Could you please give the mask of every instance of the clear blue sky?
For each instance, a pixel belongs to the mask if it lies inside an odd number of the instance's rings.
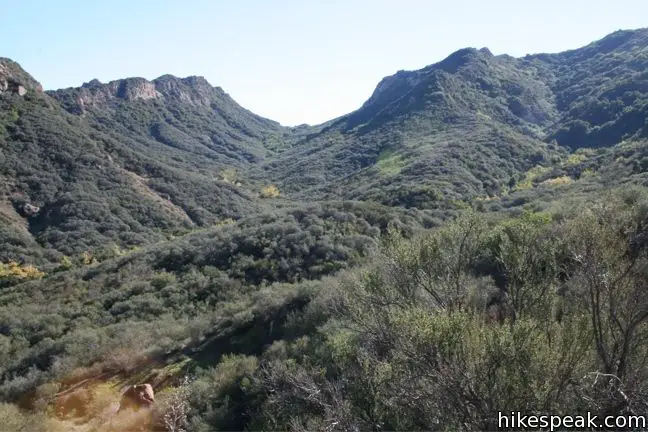
[[[0,0],[0,55],[16,60],[48,89],[77,86],[96,77],[102,82],[130,76],[140,76],[150,79],[168,73],[180,76],[203,75],[214,85],[220,86],[246,108],[287,125],[322,122],[358,108],[369,96],[380,79],[401,69],[416,69],[438,61],[459,48],[488,46],[495,55],[505,53],[517,56],[539,52],[555,52],[581,46],[616,30],[648,27],[648,1],[644,0],[230,0],[191,0],[175,1],[153,0]]]

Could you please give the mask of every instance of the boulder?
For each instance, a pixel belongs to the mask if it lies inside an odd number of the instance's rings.
[[[118,412],[127,409],[138,410],[143,407],[150,407],[155,401],[153,387],[147,383],[145,384],[138,384],[128,387],[122,395]]]
[[[33,205],[29,203],[25,203],[22,209],[25,215],[29,217],[35,216],[39,213],[40,209],[40,207]]]

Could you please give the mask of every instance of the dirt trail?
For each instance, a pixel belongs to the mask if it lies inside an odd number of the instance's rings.
[[[180,373],[188,361],[174,353],[156,358],[141,358],[136,365],[126,370],[104,372],[90,369],[78,372],[72,377],[59,381],[60,390],[48,399],[49,413],[45,430],[55,432],[69,431],[74,432],[117,432],[140,431],[153,432],[161,429],[152,424],[157,409],[163,405],[169,388],[178,384]],[[156,401],[152,409],[143,408],[137,411],[129,410],[118,412],[122,394],[130,385],[150,382],[154,389]]]

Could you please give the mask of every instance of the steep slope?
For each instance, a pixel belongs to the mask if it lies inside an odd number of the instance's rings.
[[[339,119],[320,132],[303,140],[275,160],[267,164],[266,169],[281,180],[283,189],[301,196],[333,196],[338,192],[345,198],[377,200],[386,204],[433,208],[447,206],[451,201],[499,193],[511,177],[560,154],[561,150],[542,141],[544,129],[554,123],[558,117],[554,95],[547,82],[547,72],[524,61],[507,56],[493,56],[488,50],[464,49],[453,54],[443,61],[418,71],[400,72],[383,80],[370,98],[359,110]]]
[[[219,87],[213,87],[202,77],[193,76],[181,79],[168,74],[150,82],[142,78],[130,78],[103,84],[96,80],[86,83],[82,87],[50,92],[51,96],[59,100],[64,108],[72,113],[81,115],[95,128],[125,135],[136,141],[135,145],[148,152],[159,152],[154,156],[174,159],[195,169],[206,168],[212,169],[225,166],[239,166],[260,161],[270,154],[269,148],[280,147],[282,135],[290,132],[277,123],[255,115],[241,107]]]
[[[648,136],[648,56],[648,28],[634,31],[619,31],[587,46],[579,49],[551,55],[542,54],[525,58],[532,64],[545,66],[552,76],[551,86],[556,96],[557,107],[561,113],[560,120],[550,131],[550,138],[557,140],[559,144],[574,148],[585,147],[607,147],[618,143],[627,138],[639,138]]]
[[[628,139],[639,139],[648,136],[648,73],[648,29],[617,32],[585,47],[559,54],[544,54],[515,58],[505,55],[493,56],[488,49],[461,49],[440,62],[416,71],[401,71],[381,81],[372,95],[361,108],[326,125],[321,130],[299,140],[295,146],[264,165],[264,172],[278,180],[282,189],[298,197],[369,199],[392,205],[425,208],[446,208],[466,199],[503,195],[538,164],[549,170],[565,162],[569,151],[583,147],[609,147]]]
[[[1,260],[59,261],[62,253],[75,255],[87,250],[96,255],[164,239],[169,234],[195,226],[205,226],[226,218],[236,218],[254,211],[256,193],[220,173],[227,167],[237,167],[264,156],[262,141],[281,130],[280,126],[236,107],[227,95],[198,78],[178,79],[163,76],[157,84],[169,95],[174,95],[168,105],[155,104],[154,98],[163,98],[162,92],[152,91],[151,84],[141,80],[129,80],[105,86],[93,84],[86,88],[45,94],[38,83],[11,60],[0,59],[0,176]],[[221,119],[220,123],[198,117],[209,111]],[[200,119],[200,125],[192,124],[191,119]],[[163,122],[166,114],[170,124]]]

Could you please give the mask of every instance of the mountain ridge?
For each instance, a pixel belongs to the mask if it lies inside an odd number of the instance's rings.
[[[263,187],[276,184],[283,198],[293,201],[341,199],[376,201],[381,204],[432,210],[444,217],[474,198],[499,196],[537,164],[547,166],[566,158],[569,152],[582,147],[611,146],[625,138],[647,136],[648,84],[648,29],[617,32],[579,49],[555,54],[539,54],[518,58],[505,55],[494,56],[487,48],[461,48],[442,60],[415,71],[399,71],[380,80],[371,96],[357,110],[316,126],[287,127],[257,115],[239,105],[228,93],[199,76],[180,78],[167,74],[151,80],[133,77],[102,83],[95,79],[76,87],[43,92],[39,83],[12,60],[1,59],[0,79],[16,90],[4,93],[3,141],[6,149],[2,208],[20,208],[30,202],[44,210],[27,227],[39,242],[77,252],[85,243],[80,235],[73,247],[63,246],[70,240],[45,241],[44,233],[56,226],[65,226],[78,209],[66,198],[73,178],[80,190],[88,189],[87,180],[102,194],[100,181],[112,182],[98,168],[112,166],[121,173],[129,194],[176,216],[153,223],[163,229],[180,229],[187,224],[200,227],[276,205],[260,198]],[[118,220],[129,219],[134,207],[124,211],[123,202],[106,211]],[[55,175],[46,187],[39,183],[45,166]],[[65,229],[75,232],[85,216]],[[91,149],[85,157],[77,154],[83,146]],[[15,213],[7,214],[8,220],[15,220]],[[61,154],[77,155],[67,160]]]
[[[9,430],[129,430],[113,410],[127,384],[149,382],[158,394],[154,408],[137,412],[161,421],[150,430],[167,430],[161,419],[170,400],[191,418],[178,427],[199,431],[259,429],[338,430],[494,429],[492,407],[541,409],[550,400],[555,411],[623,414],[625,408],[645,409],[645,343],[646,230],[648,214],[648,33],[616,34],[572,52],[515,58],[476,48],[464,48],[427,67],[386,76],[358,110],[317,126],[286,127],[252,113],[201,77],[131,78],[43,92],[38,82],[12,61],[0,58],[0,416],[17,425]],[[596,370],[632,372],[600,387],[583,377]],[[613,361],[623,350],[616,345],[637,330],[627,348],[635,350],[630,362]],[[592,306],[605,315],[614,335],[591,319]],[[586,304],[588,290],[608,296],[604,303]],[[608,342],[596,345],[596,332]],[[624,329],[618,318],[634,323]]]
[[[581,47],[560,52],[551,53],[543,52],[516,57],[505,54],[494,56],[487,47],[478,48],[472,47],[459,48],[444,58],[436,62],[415,70],[399,70],[394,74],[383,78],[377,85],[372,93],[358,109],[361,109],[375,102],[376,94],[381,92],[381,88],[394,78],[398,78],[415,73],[421,73],[437,67],[449,72],[455,72],[460,67],[466,65],[470,58],[482,54],[487,57],[505,58],[519,60],[527,60],[566,57],[576,57],[584,61],[595,52],[608,52],[621,47],[629,43],[639,44],[642,38],[648,37],[648,28],[619,30],[607,35],[601,39]],[[49,94],[64,91],[86,89],[109,86],[115,94],[121,87],[122,97],[138,99],[138,95],[129,93],[129,84],[135,82],[156,85],[155,90],[159,90],[157,84],[170,81],[190,83],[203,89],[212,89],[231,98],[220,86],[212,86],[204,76],[194,75],[183,77],[177,77],[171,74],[165,74],[150,80],[140,77],[129,77],[117,79],[104,83],[96,79],[83,83],[79,86],[45,90]],[[303,124],[298,126],[303,127],[304,125],[314,127],[323,125],[354,113],[355,110],[318,124]],[[271,119],[265,119],[279,124],[281,123]],[[142,97],[146,98],[147,93],[143,91]],[[153,94],[149,93],[148,98],[154,98]],[[17,62],[7,59],[12,62],[19,66]],[[188,101],[192,100],[182,95]],[[36,82],[30,75],[30,79]]]

